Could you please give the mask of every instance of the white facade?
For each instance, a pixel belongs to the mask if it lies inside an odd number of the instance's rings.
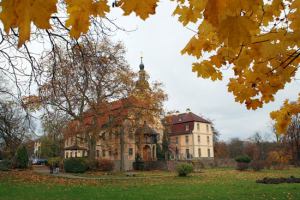
[[[214,158],[213,137],[213,133],[212,129],[211,124],[207,123],[197,122],[193,122],[193,129],[191,133],[181,134],[180,133],[175,135],[170,136],[170,143],[174,150],[174,157],[180,159]]]

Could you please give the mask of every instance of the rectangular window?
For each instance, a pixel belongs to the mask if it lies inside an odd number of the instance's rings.
[[[176,144],[179,144],[178,137],[176,137]]]
[[[211,157],[210,153],[210,149],[208,149],[208,157]]]
[[[201,124],[197,123],[197,130],[200,130],[200,125]]]
[[[189,158],[190,158],[190,156],[189,149],[186,149],[186,157]]]
[[[75,158],[77,158],[77,150],[75,153]]]
[[[188,143],[189,143],[189,136],[185,136],[185,142]]]
[[[198,148],[198,157],[201,157],[201,148]]]
[[[132,156],[133,154],[133,148],[129,148],[128,152],[129,156]]]
[[[112,156],[112,152],[113,151],[109,150],[109,156]]]
[[[201,138],[199,134],[198,136],[198,144],[200,144],[201,140]]]
[[[209,132],[209,126],[210,125],[206,124],[206,131]]]
[[[70,157],[69,156],[69,152],[66,152],[66,158]]]
[[[185,126],[185,130],[188,131],[189,131],[189,125],[187,123]]]
[[[96,150],[96,157],[99,158],[99,150]]]
[[[209,145],[210,140],[209,136],[207,136],[207,142]]]
[[[104,149],[102,152],[102,157],[105,157],[106,155],[106,153]]]

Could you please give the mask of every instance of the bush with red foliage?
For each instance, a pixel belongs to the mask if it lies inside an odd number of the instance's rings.
[[[106,159],[102,159],[98,161],[98,169],[102,171],[113,171],[114,167],[114,162],[110,160]]]
[[[244,171],[248,169],[249,165],[249,163],[241,162],[237,162],[236,169],[242,171]]]

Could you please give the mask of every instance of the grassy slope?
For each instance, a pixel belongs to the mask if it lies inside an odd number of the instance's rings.
[[[218,169],[214,170],[207,170],[203,173],[186,178],[168,177],[152,179],[113,181],[100,181],[96,185],[76,184],[67,186],[63,185],[50,185],[43,183],[36,184],[32,183],[24,183],[16,182],[12,179],[0,179],[0,200],[31,200],[35,199],[52,200],[65,200],[114,199],[152,199],[156,200],[163,199],[220,199],[224,200],[229,199],[295,199],[300,199],[300,184],[292,184],[264,185],[255,183],[255,179],[267,176],[278,177],[284,176],[285,177],[292,175],[300,177],[300,169],[295,169],[280,171],[246,172],[238,172],[234,170],[225,170]]]

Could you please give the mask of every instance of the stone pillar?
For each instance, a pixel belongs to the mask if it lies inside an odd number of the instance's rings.
[[[154,153],[154,160],[157,160],[156,153],[156,145],[153,145]]]
[[[150,155],[150,159],[152,162],[154,158],[153,157],[153,151],[151,143],[149,146],[150,148],[150,153],[151,157]]]

